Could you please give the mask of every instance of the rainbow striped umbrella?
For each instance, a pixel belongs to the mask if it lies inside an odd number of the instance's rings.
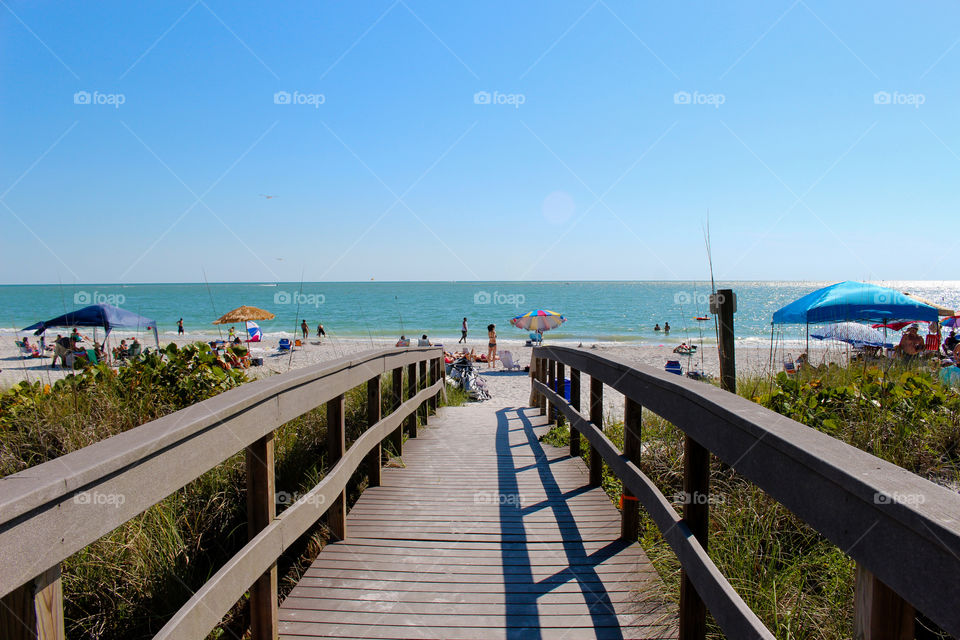
[[[513,326],[524,330],[544,332],[556,328],[567,320],[563,316],[553,311],[547,310],[535,310],[514,318],[509,321]]]

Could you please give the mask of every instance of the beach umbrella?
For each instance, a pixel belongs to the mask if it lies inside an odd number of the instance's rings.
[[[954,309],[948,308],[912,293],[904,292],[905,295],[921,303],[935,308],[941,317],[953,316],[957,313]]]
[[[567,320],[563,316],[553,311],[539,309],[516,317],[510,320],[511,324],[519,329],[544,332],[556,328]]]
[[[259,326],[256,332],[258,337],[254,339],[249,327],[247,323],[254,321],[275,319],[275,315],[265,310],[250,306],[244,305],[228,312],[212,323],[216,325],[231,324],[235,324],[241,322],[245,323],[245,332],[248,337],[247,342],[254,341],[259,341]]]
[[[857,347],[867,346],[892,348],[892,344],[885,341],[883,333],[868,326],[852,322],[829,323],[812,332],[810,336],[819,340],[830,339],[842,341]]]
[[[947,318],[942,322],[942,326],[947,327],[953,328],[957,328],[960,324],[960,316],[952,316]]]

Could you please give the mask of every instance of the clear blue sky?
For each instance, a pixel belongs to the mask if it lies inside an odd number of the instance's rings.
[[[424,2],[416,0],[347,2],[29,2],[1,0],[0,30],[0,281],[7,283],[201,281],[253,280],[702,279],[709,276],[701,228],[709,209],[716,275],[725,279],[953,279],[960,238],[943,230],[956,226],[960,144],[959,7],[954,3],[782,1],[641,3],[612,0],[558,2]],[[275,93],[285,91],[306,104],[276,104]],[[74,95],[84,91],[105,104],[76,104]]]

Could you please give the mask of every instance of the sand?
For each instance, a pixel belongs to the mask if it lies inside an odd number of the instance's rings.
[[[265,377],[331,360],[370,349],[394,347],[394,341],[350,338],[342,339],[332,335],[320,343],[313,337],[292,353],[278,353],[275,340],[250,345],[253,356],[264,358],[264,365],[247,370],[253,377]],[[639,345],[628,343],[587,343],[566,342],[555,344],[591,350],[596,353],[662,369],[667,360],[680,360],[685,369],[698,368],[713,376],[719,375],[719,361],[716,345],[705,345],[700,355],[689,358],[671,353],[675,345]],[[65,376],[70,371],[50,367],[52,356],[39,359],[20,358],[12,336],[6,335],[0,342],[0,389],[5,389],[22,381],[50,383]],[[486,380],[492,396],[491,402],[499,406],[526,406],[529,394],[529,381],[527,372],[505,372],[499,363],[497,369],[489,369],[485,363],[477,363],[478,370]],[[736,354],[738,374],[763,374],[770,373],[769,347],[737,346]],[[529,364],[532,352],[521,340],[499,339],[500,350],[510,350],[522,367]],[[623,396],[606,388],[604,397],[605,414],[620,416],[623,410]],[[837,349],[821,350],[810,353],[813,361],[843,358],[843,352]],[[450,336],[434,339],[448,351],[458,350],[457,337]],[[486,341],[471,340],[466,346],[480,353],[486,350]],[[181,345],[196,341],[194,337],[171,340]],[[782,369],[778,359],[774,372]],[[585,395],[581,407],[587,407]],[[143,336],[140,341],[150,347]],[[210,340],[216,336],[203,336]]]

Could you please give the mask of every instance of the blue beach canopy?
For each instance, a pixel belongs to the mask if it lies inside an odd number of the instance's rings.
[[[37,336],[52,327],[102,327],[108,335],[113,328],[153,330],[155,340],[158,345],[158,337],[156,324],[154,320],[146,318],[130,311],[108,304],[94,304],[45,321],[41,321],[23,329],[23,331],[34,331]]]
[[[894,319],[932,322],[938,320],[938,312],[936,308],[919,302],[893,289],[855,281],[844,281],[812,292],[776,311],[773,316],[773,324],[810,324],[830,322],[860,321],[883,322]]]

